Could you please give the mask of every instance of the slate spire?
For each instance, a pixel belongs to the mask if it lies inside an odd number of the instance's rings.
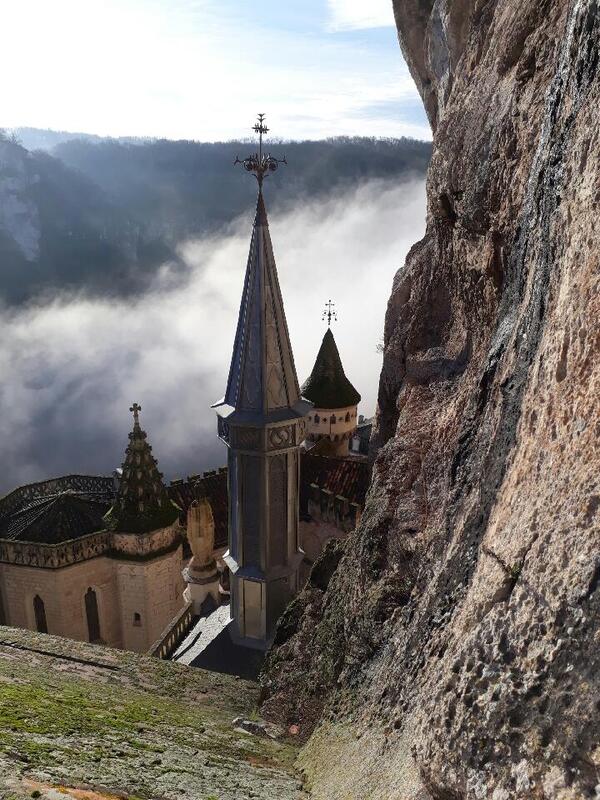
[[[265,418],[281,409],[294,408],[300,400],[300,393],[271,240],[262,189],[259,189],[258,197],[237,327],[224,404],[236,410]]]
[[[125,459],[122,465],[122,475],[116,501],[104,518],[107,529],[122,532],[143,533],[153,531],[171,525],[178,517],[179,509],[169,498],[157,465],[157,461],[152,454],[152,447],[148,444],[146,432],[142,430],[139,421],[140,406],[135,402],[130,410],[133,414],[134,420],[133,429],[129,435],[129,443],[125,452]]]
[[[327,409],[343,408],[358,405],[361,399],[360,394],[346,377],[337,346],[331,328],[328,327],[321,344],[312,372],[302,387],[302,395],[313,403],[316,408]]]
[[[265,650],[273,640],[278,619],[299,587],[299,568],[303,558],[299,543],[299,468],[300,446],[305,437],[307,416],[312,405],[301,398],[279,284],[262,190],[263,180],[284,162],[263,151],[262,136],[268,131],[262,114],[254,128],[260,137],[258,152],[241,161],[247,171],[256,177],[259,190],[230,369],[225,396],[215,407],[218,418],[219,436],[227,446],[229,499],[228,532],[229,547],[223,558],[230,571],[230,597],[232,624],[228,630],[235,643]]]

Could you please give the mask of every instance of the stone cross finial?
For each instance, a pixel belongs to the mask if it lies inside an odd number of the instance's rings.
[[[129,408],[130,412],[132,412],[134,417],[134,425],[140,424],[139,423],[139,413],[142,409],[141,406],[136,403],[133,403],[132,407]]]
[[[337,321],[337,314],[335,310],[335,304],[330,299],[325,305],[325,309],[322,316],[323,322],[326,318],[329,328],[332,321]]]

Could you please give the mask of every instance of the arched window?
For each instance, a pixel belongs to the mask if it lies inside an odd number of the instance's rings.
[[[345,421],[346,423],[350,422],[351,418],[350,412],[347,412],[345,417]]]
[[[44,603],[40,596],[36,595],[33,600],[33,604],[36,627],[37,632],[48,633],[48,630]]]
[[[134,612],[133,619],[133,625],[137,627],[140,627],[142,623],[141,622],[141,614],[138,612]]]
[[[336,422],[336,415],[334,414],[332,414],[330,418],[330,421],[332,424]]]
[[[317,424],[321,423],[320,422],[320,416],[317,414],[315,414],[314,421]]]
[[[88,638],[91,643],[101,641],[100,626],[97,600],[96,593],[90,586],[85,595],[85,603],[88,632]]]

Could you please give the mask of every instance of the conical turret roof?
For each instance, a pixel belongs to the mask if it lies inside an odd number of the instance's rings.
[[[152,447],[148,444],[146,432],[141,429],[138,415],[141,408],[135,403],[130,410],[134,412],[134,424],[125,453],[125,459],[122,466],[122,475],[116,501],[104,518],[106,526],[109,530],[124,532],[143,533],[166,527],[174,522],[180,513],[178,507],[170,500],[158,469],[157,461],[152,454]]]
[[[299,405],[301,398],[269,230],[267,215],[262,192],[259,191],[231,364],[225,397],[216,407],[222,406],[218,413],[225,414],[227,408],[249,418],[261,419],[270,418],[280,412],[298,407],[297,414],[306,414],[305,404]]]
[[[360,395],[345,375],[338,349],[332,332],[329,327],[325,334],[312,371],[301,390],[303,397],[311,401],[316,408],[331,409],[343,408],[356,405],[362,400]]]

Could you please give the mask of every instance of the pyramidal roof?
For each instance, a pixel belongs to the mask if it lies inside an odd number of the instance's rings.
[[[324,336],[311,374],[302,387],[302,395],[312,402],[317,408],[330,409],[342,408],[357,405],[361,399],[360,395],[345,375],[338,349],[332,332],[329,327]]]
[[[301,398],[269,230],[267,215],[262,192],[259,191],[231,364],[225,398],[215,407],[224,406],[237,412],[246,412],[246,416],[262,418],[276,416],[276,412],[297,407]]]
[[[151,448],[147,441],[147,434],[141,428],[139,422],[139,406],[135,403],[130,410],[134,412],[134,424],[125,453],[119,490],[114,504],[104,518],[106,526],[109,530],[124,532],[141,533],[149,532],[172,524],[178,517],[179,509],[169,498]]]
[[[30,542],[37,542],[49,544],[55,544],[85,536],[104,528],[103,516],[107,510],[109,503],[106,498],[86,496],[74,490],[64,490],[58,493],[34,499],[26,505],[0,521],[0,538]]]

